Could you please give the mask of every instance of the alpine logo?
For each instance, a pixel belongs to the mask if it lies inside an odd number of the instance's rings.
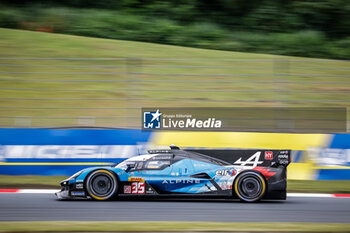
[[[164,180],[163,179],[162,184],[199,184],[200,182],[200,180],[189,180],[185,179],[181,180],[182,179],[177,179],[175,180]]]
[[[239,158],[235,163],[234,161],[235,166],[236,164],[239,165],[246,167],[254,167],[258,166],[258,165],[263,163],[264,162],[259,160],[260,158],[261,152],[259,151],[257,152],[248,159],[246,161],[242,161],[242,158]]]

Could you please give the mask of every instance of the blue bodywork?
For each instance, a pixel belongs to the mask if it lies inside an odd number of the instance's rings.
[[[121,184],[130,182],[134,177],[136,181],[140,178],[160,192],[165,193],[171,192],[176,193],[186,193],[190,194],[201,193],[205,193],[217,191],[216,187],[209,181],[212,179],[223,189],[232,188],[233,180],[237,173],[232,174],[232,171],[236,171],[235,166],[229,165],[223,166],[191,159],[182,159],[184,160],[177,161],[163,169],[146,170],[148,169],[132,171],[132,170],[128,172],[115,166],[95,167],[84,169],[82,171],[78,176],[67,180],[69,185],[79,183],[83,183],[89,174],[93,171],[102,169],[111,171],[116,174]],[[209,177],[204,178],[196,177],[190,177],[193,175],[205,172]],[[224,177],[219,171],[231,171],[231,174],[227,173]],[[133,160],[133,157],[128,160]]]
[[[248,171],[252,171],[261,174],[265,180],[262,184],[265,190],[265,182],[267,187],[267,193],[270,192],[273,199],[285,199],[286,193],[286,179],[285,166],[281,166],[273,160],[264,160],[261,151],[256,152],[244,162],[241,157],[234,163],[230,163],[216,158],[194,152],[175,149],[171,150],[151,151],[147,154],[130,158],[112,166],[96,167],[92,167],[84,169],[65,180],[61,181],[62,191],[56,194],[60,198],[90,197],[87,185],[92,173],[104,171],[116,178],[117,187],[115,196],[144,196],[179,195],[203,195],[232,197],[234,195],[233,186],[236,178],[242,173]],[[268,166],[266,165],[274,163],[275,167]]]

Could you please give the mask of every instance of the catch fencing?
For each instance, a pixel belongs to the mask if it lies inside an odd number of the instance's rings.
[[[88,127],[129,128],[140,128],[141,107],[250,107],[291,108],[295,107],[314,108],[328,107],[347,108],[350,104],[350,60],[302,59],[276,56],[276,59],[175,59],[141,58],[38,58],[0,57],[0,127],[23,128]],[[279,119],[273,118],[261,120],[275,122],[263,131],[282,131],[295,132],[294,127],[280,129]],[[237,131],[252,131],[248,128],[241,128]],[[328,131],[319,128],[320,132]]]

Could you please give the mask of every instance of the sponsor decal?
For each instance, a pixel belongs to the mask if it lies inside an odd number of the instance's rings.
[[[144,182],[144,179],[140,177],[129,177],[128,180],[130,182]]]
[[[124,185],[124,193],[126,194],[130,194],[131,192],[131,185]]]
[[[145,182],[133,182],[131,185],[131,194],[145,194]]]
[[[289,164],[290,160],[289,162],[289,156],[286,154],[279,154],[277,157],[278,163],[282,165],[286,165]]]
[[[156,156],[150,159],[155,160],[169,160],[173,158],[173,156],[171,155],[167,156]]]
[[[83,189],[83,183],[77,183],[75,186],[76,189]]]
[[[265,159],[268,160],[272,160],[273,158],[273,152],[271,151],[265,151]]]
[[[223,190],[233,189],[232,188],[232,182],[221,182],[223,183],[219,183],[220,188]]]
[[[188,179],[190,180],[173,179],[175,180],[163,180],[162,184],[199,184],[200,182],[200,180]]]
[[[171,153],[171,150],[163,149],[156,149],[152,150],[148,150],[149,155],[150,154],[165,153]]]
[[[155,192],[150,186],[147,191],[146,189],[146,193],[149,194],[155,194]]]
[[[287,161],[289,157],[288,156],[288,155],[283,154],[281,155],[282,154],[278,155],[278,159],[287,159]]]
[[[85,196],[85,192],[83,191],[71,191],[71,195],[74,196]]]
[[[222,170],[217,170],[216,172],[216,176],[234,176],[236,174],[236,170],[234,169],[226,169]]]

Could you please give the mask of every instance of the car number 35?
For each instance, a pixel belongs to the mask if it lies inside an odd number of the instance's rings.
[[[145,192],[145,182],[134,182],[132,183],[131,192],[133,194],[144,194]]]

